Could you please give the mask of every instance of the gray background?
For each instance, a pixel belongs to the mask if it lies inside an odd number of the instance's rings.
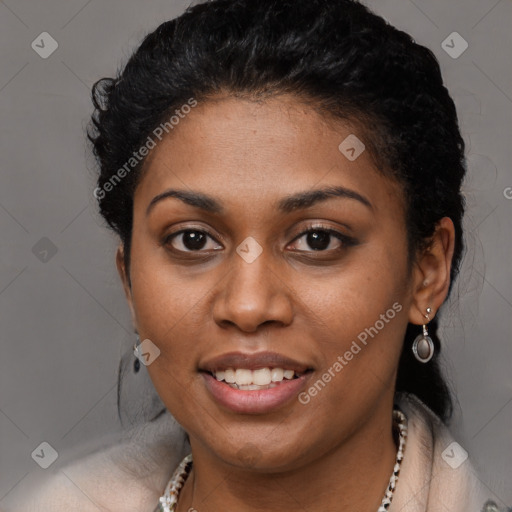
[[[0,3],[0,337],[0,506],[29,487],[44,472],[30,456],[42,441],[49,442],[60,455],[54,467],[114,437],[122,428],[116,412],[117,370],[120,358],[135,342],[114,262],[115,239],[103,228],[92,197],[94,165],[85,143],[84,128],[92,110],[89,89],[96,79],[112,75],[146,33],[183,10],[189,2],[173,0],[46,0],[7,0]],[[469,177],[464,187],[468,208],[466,223],[468,250],[460,278],[443,316],[442,338],[445,346],[446,369],[458,398],[452,430],[479,470],[482,479],[502,502],[512,505],[512,353],[511,342],[512,274],[510,269],[512,192],[511,152],[512,98],[510,55],[512,48],[512,3],[508,0],[375,0],[367,2],[375,11],[434,51],[440,61],[446,82],[459,108],[462,131],[468,147]],[[48,59],[42,59],[30,46],[43,31],[49,32],[60,46]],[[470,44],[467,50],[455,60],[442,49],[442,42],[455,30]]]

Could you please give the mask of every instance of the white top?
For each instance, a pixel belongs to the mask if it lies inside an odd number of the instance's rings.
[[[28,477],[14,489],[2,503],[1,512],[68,512],[72,511],[89,512],[107,511],[112,512],[153,512],[170,477],[181,460],[190,450],[184,434],[170,414],[166,413],[141,427],[127,433],[122,441],[50,473],[51,469],[46,470],[44,481],[36,483]],[[408,438],[404,457],[390,512],[481,512],[487,500],[499,501],[478,478],[469,459],[460,462],[465,456],[446,428],[433,412],[415,397],[402,395],[397,403],[408,419]]]

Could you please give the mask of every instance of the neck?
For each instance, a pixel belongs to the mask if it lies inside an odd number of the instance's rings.
[[[392,433],[392,416],[389,408],[389,414],[383,415],[379,424],[373,419],[344,442],[304,464],[284,472],[266,472],[236,469],[217,458],[210,456],[191,440],[194,463],[193,469],[180,494],[176,512],[186,512],[191,509],[216,511],[231,510],[281,512],[301,508],[311,511],[353,510],[356,505],[357,510],[363,512],[376,512],[384,495],[395,463],[396,447]]]

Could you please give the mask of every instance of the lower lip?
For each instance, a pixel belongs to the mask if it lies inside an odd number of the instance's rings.
[[[272,388],[259,390],[240,390],[232,388],[227,384],[218,380],[208,373],[202,372],[201,374],[205,380],[206,387],[217,402],[222,406],[236,413],[255,414],[262,414],[271,412],[281,407],[297,396],[305,386],[306,380],[309,376],[309,372],[295,379],[289,380],[284,380],[276,386]]]

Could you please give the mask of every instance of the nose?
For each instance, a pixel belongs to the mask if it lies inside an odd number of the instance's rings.
[[[289,325],[293,320],[292,291],[283,280],[271,267],[264,251],[255,261],[248,263],[235,252],[229,273],[221,282],[213,307],[213,314],[215,322],[223,328],[234,325],[244,332],[256,332],[261,325],[273,323],[283,326]]]

